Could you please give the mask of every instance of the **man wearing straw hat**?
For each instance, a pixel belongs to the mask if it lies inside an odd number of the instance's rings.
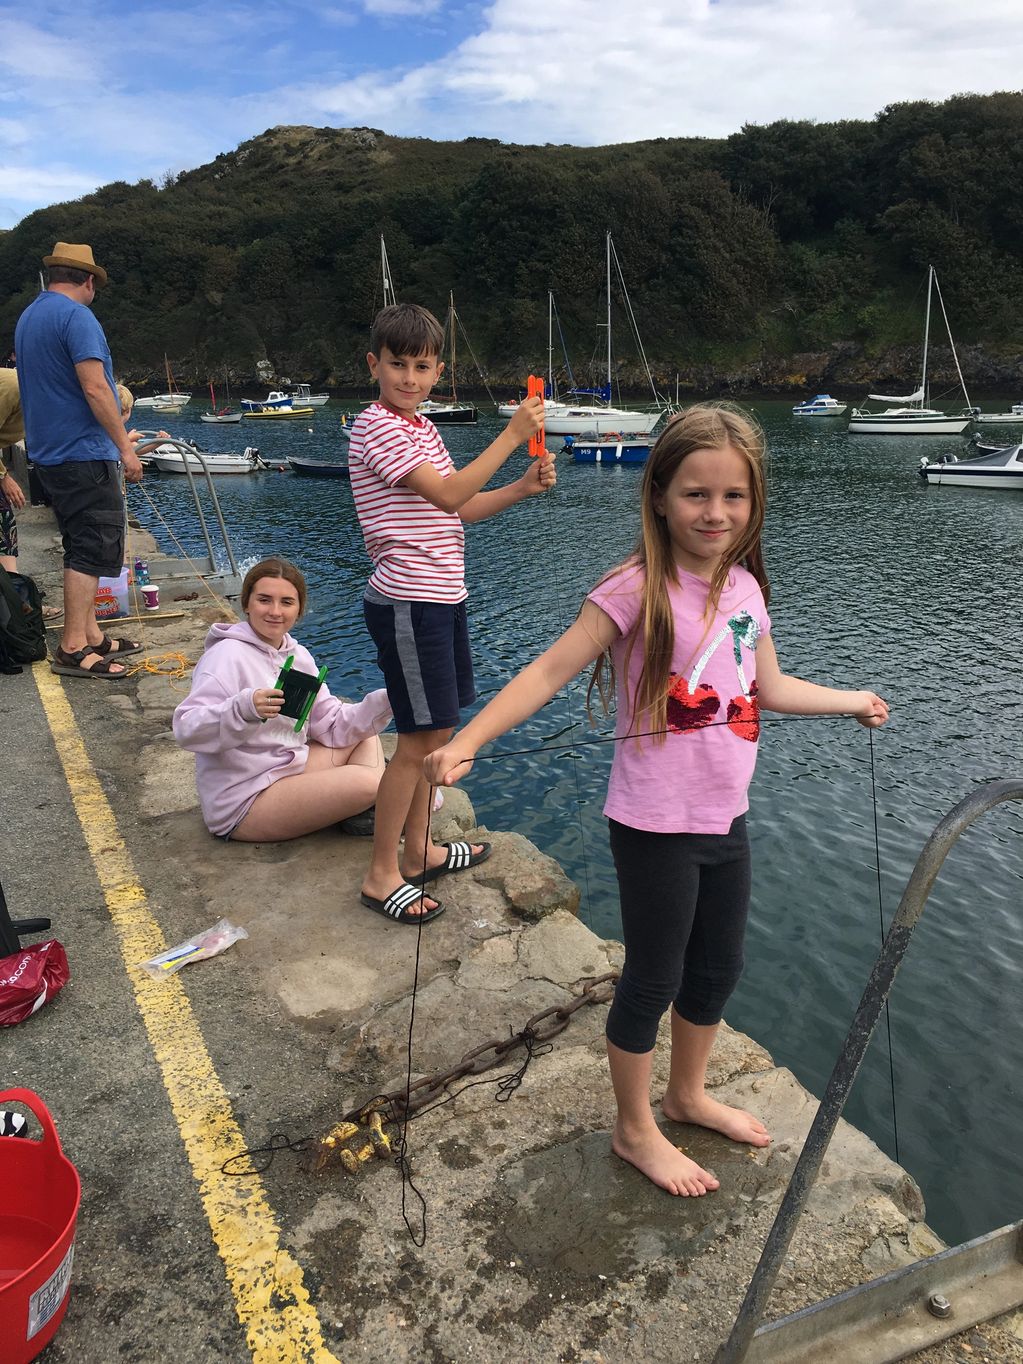
[[[107,284],[107,272],[94,261],[91,245],[59,242],[42,263],[48,268],[48,287],[23,311],[15,331],[15,347],[28,450],[56,516],[64,547],[64,630],[50,668],[58,674],[109,680],[127,677],[127,670],[118,656],[139,650],[140,644],[103,635],[95,617],[95,597],[99,576],[119,576],[123,565],[125,513],[119,465],[128,481],[141,482],[143,469],[126,431],[116,391],[109,349],[101,326],[90,311],[97,290]]]

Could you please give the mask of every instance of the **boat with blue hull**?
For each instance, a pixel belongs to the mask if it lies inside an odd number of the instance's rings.
[[[573,461],[581,463],[642,464],[646,462],[651,448],[651,441],[634,439],[623,433],[612,433],[599,435],[585,434],[578,436],[566,436],[563,448],[572,455]]]

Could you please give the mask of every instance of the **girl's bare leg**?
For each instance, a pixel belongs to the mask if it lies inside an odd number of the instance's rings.
[[[254,842],[285,841],[319,830],[366,809],[374,802],[384,768],[382,749],[378,739],[371,738],[349,748],[332,750],[316,743],[310,743],[306,767],[300,774],[281,778],[257,796],[245,817],[231,834],[233,840]]]
[[[612,1135],[612,1147],[617,1155],[635,1166],[654,1183],[677,1196],[698,1196],[720,1187],[717,1178],[687,1157],[665,1137],[656,1124],[650,1104],[649,1093],[652,1065],[652,1052],[638,1054],[622,1050],[608,1041],[607,1052],[618,1112]]]
[[[672,1006],[671,1015],[672,1047],[669,1081],[661,1106],[665,1116],[674,1121],[698,1124],[719,1132],[734,1141],[761,1147],[768,1145],[771,1139],[764,1125],[750,1113],[724,1104],[708,1096],[705,1087],[707,1065],[719,1025],[700,1026],[685,1021]]]

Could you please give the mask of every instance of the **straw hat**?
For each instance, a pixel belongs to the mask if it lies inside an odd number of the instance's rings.
[[[98,287],[104,287],[108,281],[106,271],[95,263],[91,245],[57,242],[52,254],[43,258],[43,264],[48,267],[59,266],[86,271],[94,276]]]

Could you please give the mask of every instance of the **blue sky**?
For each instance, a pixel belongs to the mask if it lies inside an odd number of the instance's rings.
[[[133,181],[195,166],[276,124],[369,125],[393,133],[452,140],[479,134],[509,141],[591,144],[675,135],[724,136],[744,124],[784,118],[868,118],[889,102],[1018,87],[1023,36],[1023,5],[1014,0],[818,0],[375,0],[134,4],[118,0],[51,0],[15,7],[0,0],[0,227],[9,227],[35,208],[81,195],[113,179]]]

